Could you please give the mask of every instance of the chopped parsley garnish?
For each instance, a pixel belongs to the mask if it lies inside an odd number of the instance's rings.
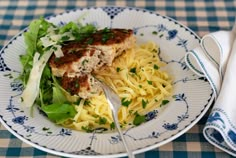
[[[4,74],[4,76],[9,78],[10,79],[14,78],[13,77],[11,73],[7,74]]]
[[[91,103],[91,101],[89,100],[85,100],[84,103],[85,107],[86,105],[90,105]]]
[[[148,103],[148,100],[144,101],[146,100],[142,99],[142,105],[143,109],[145,109]]]
[[[115,129],[115,123],[113,122],[110,124],[110,128],[111,130]]]
[[[126,100],[126,98],[122,98],[121,102],[123,106],[127,107],[131,104],[132,100],[128,101],[130,100]]]
[[[139,85],[139,88],[142,88],[142,85]]]
[[[42,130],[45,131],[49,130],[50,128],[43,127]]]
[[[62,36],[61,40],[63,41],[67,41],[71,38],[69,36],[65,35],[66,36]]]
[[[153,35],[157,35],[157,31],[153,31],[152,33]]]
[[[123,31],[122,29],[123,33],[129,33],[129,30],[124,29]]]
[[[141,32],[140,36],[144,36],[143,32],[142,34]]]
[[[88,133],[92,133],[93,131],[93,129],[89,126],[82,126],[82,130],[86,131]]]
[[[102,30],[102,39],[101,39],[103,43],[106,43],[110,38],[114,38],[114,35],[111,31],[111,29],[105,28]]]
[[[96,115],[91,115],[95,118],[98,118],[100,116]]]
[[[133,110],[129,110],[129,114],[130,116],[133,112]]]
[[[88,63],[88,60],[86,59],[82,61],[82,64],[84,67],[85,63]]]
[[[82,99],[83,98],[79,98],[78,100],[74,102],[75,105],[79,105]]]
[[[167,104],[168,102],[169,104],[169,100],[163,100],[160,106],[163,106]]]
[[[57,47],[53,46],[52,49],[55,51],[57,51]]]
[[[145,116],[144,115],[140,115],[137,113],[133,121],[133,124],[137,126],[146,121],[145,118]]]
[[[101,125],[106,124],[107,120],[105,117],[99,117],[98,124]]]
[[[147,80],[148,84],[151,85],[152,85],[152,81]]]
[[[120,72],[121,70],[120,66],[119,68],[118,66],[116,69],[117,72]]]
[[[155,64],[154,67],[155,70],[158,70],[159,69],[158,65]]]
[[[87,44],[92,44],[94,40],[91,38],[89,38],[87,42]]]
[[[109,28],[105,27],[102,31],[104,33],[108,33],[112,31],[109,29]]]
[[[75,88],[79,88],[80,85],[77,81],[75,84]]]
[[[134,68],[136,67],[132,68],[131,67],[130,72],[136,74],[136,68]]]

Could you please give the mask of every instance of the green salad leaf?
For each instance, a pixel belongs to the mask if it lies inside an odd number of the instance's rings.
[[[63,26],[57,26],[41,17],[40,19],[35,20],[31,22],[28,28],[27,32],[24,33],[24,37],[26,48],[26,53],[20,56],[20,61],[23,67],[23,70],[19,77],[23,84],[25,89],[26,89],[28,81],[32,79],[32,75],[30,73],[35,64],[34,60],[34,56],[39,54],[38,60],[47,52],[51,50],[56,54],[56,46],[61,45],[69,40],[80,40],[88,36],[96,31],[96,27],[94,25],[90,24],[83,25],[79,23],[71,22],[68,23]],[[59,85],[58,81],[53,75],[50,68],[48,62],[43,68],[42,74],[36,77],[40,78],[40,83],[37,84],[36,88],[39,84],[39,92],[37,92],[38,96],[35,101],[39,105],[41,110],[45,112],[49,119],[59,124],[60,124],[69,119],[74,117],[77,113],[73,104],[72,101],[68,100],[63,88]],[[35,89],[32,89],[33,92],[36,92]],[[49,44],[46,43],[48,39]],[[27,97],[22,99],[28,99]]]
[[[74,107],[73,105],[65,103],[61,104],[59,103],[55,103],[50,105],[45,105],[41,107],[44,112],[45,112],[49,119],[53,121],[58,124],[62,123],[67,120],[74,117],[77,113],[77,112]]]

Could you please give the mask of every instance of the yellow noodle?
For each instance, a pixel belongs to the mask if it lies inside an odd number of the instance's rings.
[[[135,47],[125,52],[120,56],[113,62],[112,66],[103,68],[96,73],[96,76],[105,82],[113,88],[117,92],[121,99],[132,102],[127,106],[121,106],[118,114],[118,118],[121,124],[124,125],[128,123],[132,123],[135,117],[135,114],[144,115],[160,106],[163,100],[164,100],[171,95],[172,88],[170,76],[165,72],[160,69],[166,64],[161,62],[157,54],[157,50],[160,48],[153,42],[149,42],[139,46],[135,46]],[[78,112],[73,121],[68,122],[65,126],[73,128],[79,130],[90,127],[95,129],[100,127],[109,128],[113,121],[111,111],[103,93],[99,96],[89,99],[89,104],[85,106],[85,101],[81,99],[80,105],[77,105],[76,109]],[[143,107],[142,102],[147,101],[146,107]]]

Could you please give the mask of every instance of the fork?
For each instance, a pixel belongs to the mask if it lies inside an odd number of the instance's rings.
[[[122,131],[120,127],[120,125],[118,119],[118,111],[121,105],[121,101],[119,97],[112,88],[102,81],[94,76],[93,76],[98,82],[103,90],[105,94],[105,96],[111,109],[114,122],[122,141],[127,153],[129,158],[135,158],[134,154],[132,152],[129,148],[126,141]]]

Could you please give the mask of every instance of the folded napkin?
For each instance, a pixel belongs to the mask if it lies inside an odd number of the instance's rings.
[[[236,156],[236,26],[230,31],[220,31],[212,33],[207,35],[202,38],[200,46],[187,53],[185,57],[186,63],[190,69],[200,76],[203,76],[207,78],[214,92],[215,101],[210,115],[203,130],[203,134],[208,141],[217,147],[221,149],[234,156]]]

